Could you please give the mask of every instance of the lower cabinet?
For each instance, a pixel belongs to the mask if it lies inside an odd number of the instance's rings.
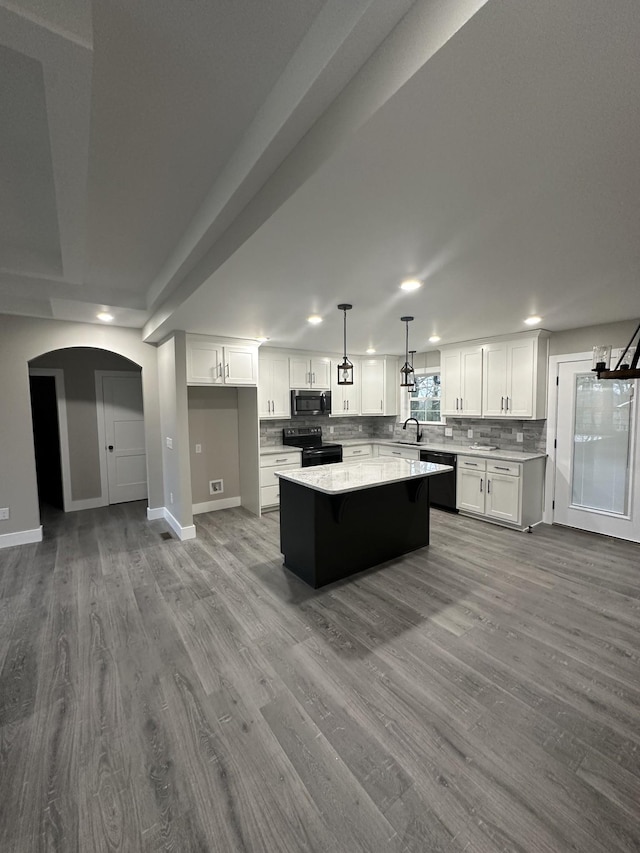
[[[301,451],[286,451],[279,454],[264,454],[260,456],[260,504],[262,510],[279,508],[279,479],[274,472],[290,469],[297,469],[301,467]]]
[[[378,456],[387,456],[399,458],[403,458],[413,460],[419,460],[420,456],[420,450],[416,447],[403,447],[399,448],[388,445],[380,445],[378,451]]]
[[[360,445],[343,447],[343,461],[357,460],[363,458],[370,458],[373,454],[373,449],[371,444],[366,445]]]
[[[521,529],[525,529],[541,522],[543,509],[544,469],[545,459],[541,458],[516,463],[473,457],[457,456],[457,507],[461,512],[481,516],[485,519]]]

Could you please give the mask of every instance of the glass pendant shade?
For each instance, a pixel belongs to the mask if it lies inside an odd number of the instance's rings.
[[[351,304],[342,303],[337,306],[339,310],[342,310],[344,314],[344,325],[343,329],[344,339],[344,353],[342,362],[337,366],[337,384],[342,386],[347,385],[353,385],[354,368],[352,362],[348,359],[347,354],[346,329],[346,312],[352,308]]]
[[[403,366],[400,370],[401,378],[400,386],[409,390],[413,388],[415,384],[413,367],[409,359],[408,325],[414,318],[411,316],[401,317],[401,321],[406,323],[406,337],[405,358],[405,362]]]

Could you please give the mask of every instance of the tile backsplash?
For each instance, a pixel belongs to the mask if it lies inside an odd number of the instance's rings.
[[[546,452],[546,420],[531,421],[480,419],[460,419],[448,418],[446,426],[453,429],[453,437],[444,437],[444,425],[421,425],[424,443],[431,442],[440,444],[467,445],[476,442],[480,444],[492,444],[504,450],[520,450],[532,452]],[[289,427],[322,426],[324,442],[338,441],[357,438],[404,439],[415,434],[415,424],[410,424],[405,432],[395,416],[387,417],[371,417],[335,418],[327,416],[314,416],[283,420],[260,420],[260,441],[262,446],[274,446],[282,443],[282,428]],[[517,442],[517,433],[523,433],[523,443]],[[469,429],[473,429],[473,438],[469,439],[467,433]]]

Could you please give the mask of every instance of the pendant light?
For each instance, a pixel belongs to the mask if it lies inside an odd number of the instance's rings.
[[[412,371],[414,371],[414,358],[416,351],[414,350],[409,350],[410,359],[409,363]],[[415,389],[415,380],[413,385],[407,387],[407,391],[410,395]],[[415,377],[415,372],[414,375]]]
[[[353,365],[347,356],[347,343],[346,338],[347,334],[346,330],[347,320],[346,322],[347,311],[352,309],[352,304],[342,303],[337,306],[339,310],[342,310],[344,314],[344,348],[343,361],[337,366],[337,384],[342,386],[349,385],[353,385]]]
[[[639,324],[630,339],[614,368],[610,369],[611,346],[595,346],[593,352],[593,363],[592,370],[597,373],[598,379],[633,379],[640,378],[640,324]],[[634,348],[634,340],[638,336],[638,340]]]
[[[409,362],[409,339],[408,324],[415,318],[412,316],[405,316],[400,318],[406,325],[406,335],[405,358],[405,362],[400,371],[401,375],[401,381],[400,386],[409,389],[414,388],[414,372],[413,367]]]

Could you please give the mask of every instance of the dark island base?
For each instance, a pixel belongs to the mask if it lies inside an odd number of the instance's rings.
[[[329,495],[284,479],[280,479],[280,524],[281,546],[285,566],[312,587],[320,587],[429,544],[429,483],[427,476],[338,495]]]

